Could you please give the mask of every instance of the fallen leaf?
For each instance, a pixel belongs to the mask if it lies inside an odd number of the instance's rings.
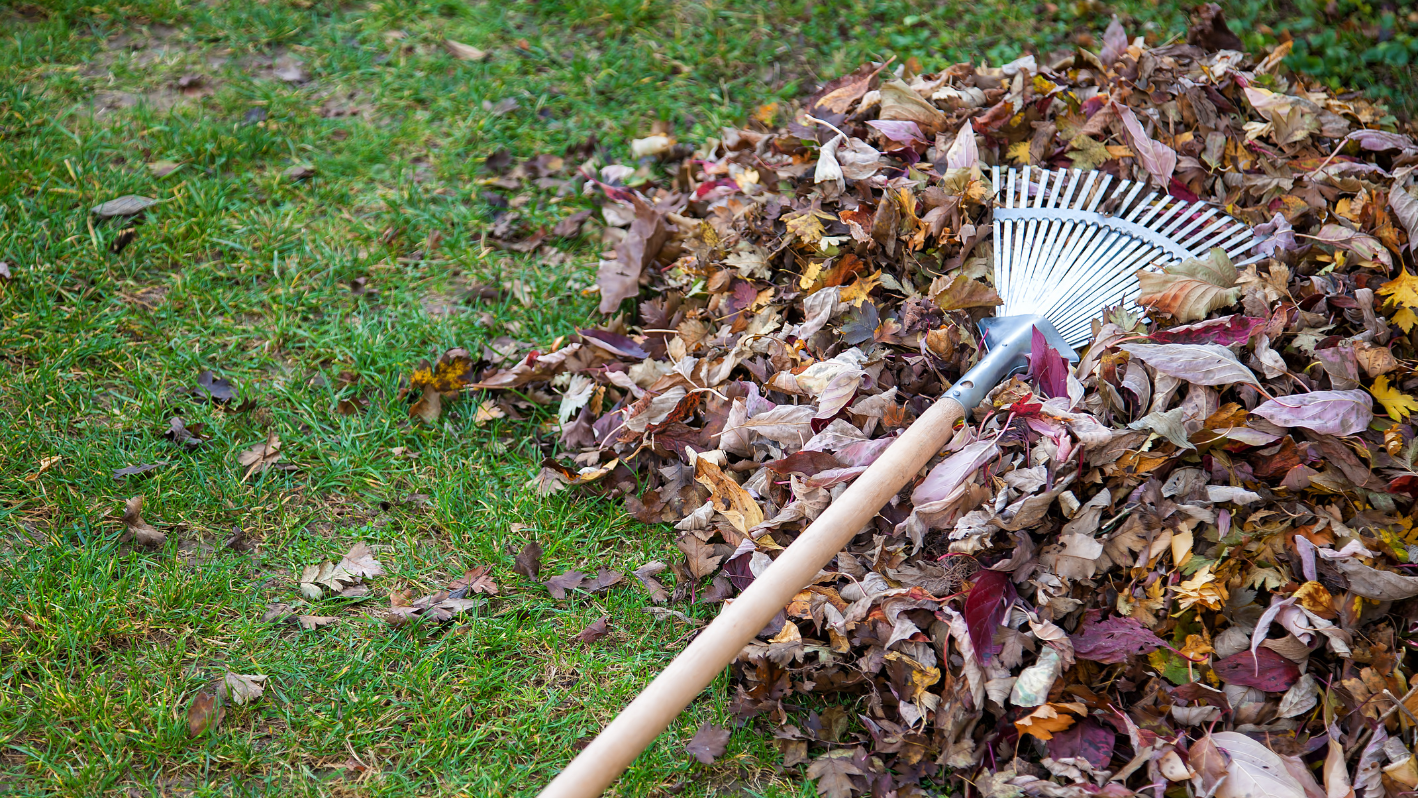
[[[693,737],[685,746],[685,751],[691,756],[702,764],[707,765],[711,764],[726,752],[730,734],[729,730],[707,722],[701,725]]]
[[[1308,798],[1302,785],[1292,776],[1279,756],[1261,743],[1239,732],[1223,731],[1209,735],[1210,741],[1231,760],[1226,767],[1226,778],[1222,780],[1215,794],[1216,798]]]
[[[1228,683],[1252,687],[1269,692],[1284,692],[1299,679],[1300,674],[1297,666],[1271,649],[1262,647],[1253,652],[1242,651],[1213,663],[1212,667],[1219,678]]]
[[[1404,393],[1395,388],[1390,387],[1387,374],[1377,378],[1368,390],[1384,407],[1388,416],[1396,421],[1403,421],[1411,414],[1418,410],[1418,400],[1412,396]]]
[[[466,571],[463,576],[452,581],[449,586],[450,595],[454,598],[463,598],[469,595],[485,594],[490,595],[497,595],[500,590],[489,574],[487,566],[479,566]]]
[[[1251,412],[1281,427],[1300,427],[1324,434],[1341,436],[1354,434],[1367,429],[1373,417],[1372,400],[1367,393],[1357,390],[1340,391],[1313,391],[1309,393],[1275,397],[1254,408]]]
[[[593,643],[605,637],[609,632],[607,627],[609,616],[604,616],[587,626],[580,632],[571,639],[586,644]]]
[[[849,757],[851,751],[834,751],[813,761],[806,770],[806,777],[816,782],[817,790],[823,798],[852,798],[858,790],[851,777],[867,775]]]
[[[1241,295],[1241,288],[1236,286],[1239,274],[1223,250],[1216,248],[1205,259],[1195,258],[1165,266],[1161,272],[1143,269],[1136,272],[1139,288],[1138,304],[1169,314],[1182,323],[1204,320],[1213,310],[1235,304]]]
[[[238,706],[242,706],[253,702],[261,697],[264,691],[264,684],[268,677],[264,675],[251,675],[237,674],[228,672],[217,688],[218,697],[224,702],[229,702]]]
[[[556,576],[542,583],[553,597],[558,600],[563,600],[567,598],[567,591],[579,587],[588,575],[581,572],[572,570]]]
[[[534,581],[538,581],[541,567],[542,547],[535,541],[528,541],[514,559],[514,572]]]
[[[127,531],[127,537],[144,546],[160,546],[166,541],[167,537],[164,533],[154,528],[143,519],[141,514],[143,505],[144,497],[140,495],[128,499],[125,504],[122,520]]]
[[[160,201],[152,198],[136,195],[127,195],[105,202],[92,208],[90,212],[102,218],[108,218],[124,216],[134,216],[160,203]]]
[[[199,423],[188,426],[180,417],[169,418],[169,428],[163,433],[163,437],[190,450],[200,447],[210,437],[203,433],[204,425]]]
[[[443,39],[443,46],[456,58],[460,60],[471,61],[481,61],[486,59],[489,54],[488,52],[466,44],[449,39]]]
[[[1190,345],[1186,344],[1134,344],[1121,344],[1121,349],[1138,358],[1161,373],[1197,384],[1213,386],[1240,383],[1260,385],[1252,372],[1240,363],[1229,349],[1215,344]]]
[[[197,385],[189,390],[192,394],[201,398],[207,398],[214,403],[228,403],[237,396],[233,385],[226,379],[217,377],[211,370],[204,370],[197,376]]]
[[[116,481],[122,481],[125,477],[144,474],[168,465],[167,461],[163,461],[156,463],[146,464],[130,466],[118,469],[112,472],[112,478]]]
[[[1103,621],[1086,621],[1078,634],[1072,637],[1074,652],[1078,658],[1108,664],[1119,664],[1149,653],[1163,646],[1163,641],[1138,621],[1132,617],[1116,616]]]
[[[238,464],[246,469],[240,480],[244,482],[254,474],[262,473],[282,459],[281,448],[281,442],[275,432],[270,432],[265,442],[238,453],[237,460]]]
[[[654,577],[668,567],[664,562],[652,561],[634,570],[633,573],[651,595],[652,602],[659,604],[666,603],[669,598],[668,590]]]
[[[209,731],[214,732],[220,727],[225,715],[225,708],[218,696],[216,691],[202,691],[195,695],[189,707],[187,715],[189,737],[198,737]]]

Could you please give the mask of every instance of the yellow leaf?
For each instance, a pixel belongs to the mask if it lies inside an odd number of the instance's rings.
[[[825,234],[821,219],[833,219],[834,217],[821,211],[811,209],[799,214],[783,217],[788,233],[809,244],[815,244],[821,240]]]
[[[1418,325],[1418,317],[1411,308],[1405,307],[1400,310],[1392,317],[1392,321],[1399,326],[1404,333],[1409,333],[1416,323]]]
[[[1010,160],[1022,165],[1026,165],[1030,164],[1030,142],[1026,141],[1022,141],[1014,144],[1009,147],[1007,152],[1007,156]]]
[[[1418,411],[1418,402],[1415,398],[1389,386],[1387,375],[1383,375],[1375,380],[1369,391],[1384,407],[1389,417],[1397,421],[1402,421],[1415,411]]]
[[[806,290],[812,289],[819,280],[822,272],[825,261],[809,263],[799,281],[799,285],[801,289]]]
[[[1218,582],[1215,575],[1211,573],[1211,566],[1207,565],[1196,572],[1193,578],[1182,582],[1173,588],[1178,599],[1179,609],[1175,616],[1195,605],[1215,611],[1220,610],[1229,596],[1224,584]]]
[[[1013,723],[1020,734],[1029,734],[1045,741],[1050,740],[1054,733],[1063,731],[1071,727],[1076,720],[1072,715],[1058,712],[1060,708],[1070,711],[1074,711],[1074,704],[1052,704],[1046,703]],[[1080,714],[1086,714],[1086,710]]]
[[[849,302],[859,308],[862,302],[866,299],[870,293],[880,282],[881,271],[879,270],[869,275],[861,275],[849,286],[841,291],[840,298],[842,302]]]
[[[1396,303],[1407,308],[1418,308],[1418,276],[1410,275],[1405,267],[1399,277],[1380,286],[1377,293],[1388,297],[1390,302]]]

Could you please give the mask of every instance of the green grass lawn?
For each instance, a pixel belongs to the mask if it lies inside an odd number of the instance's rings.
[[[530,539],[544,546],[544,574],[631,568],[675,555],[669,534],[631,521],[615,503],[566,494],[541,499],[526,484],[544,453],[540,417],[476,423],[476,401],[455,402],[436,425],[412,424],[398,388],[417,361],[458,345],[477,352],[500,335],[542,346],[592,318],[596,232],[555,242],[554,255],[499,251],[484,240],[499,209],[537,227],[591,206],[528,179],[518,190],[492,184],[482,161],[504,148],[519,161],[598,139],[600,162],[631,162],[627,140],[663,122],[683,141],[696,141],[772,102],[786,100],[869,58],[916,56],[927,69],[971,57],[999,61],[1100,33],[1114,10],[1159,42],[1185,29],[1171,3],[1067,3],[1055,11],[1015,2],[530,2],[255,0],[209,4],[164,0],[0,4],[0,258],[11,272],[0,293],[0,791],[7,795],[531,795],[671,658],[693,627],[655,614],[633,577],[603,593],[558,599],[512,571],[513,553]],[[813,795],[760,730],[735,729],[727,754],[711,767],[693,763],[681,748],[702,721],[726,723],[727,681],[721,679],[622,780],[617,795]],[[489,566],[502,594],[482,598],[461,624],[388,627],[378,615],[392,591],[433,592],[474,566]],[[295,577],[304,566],[335,559],[363,541],[385,565],[368,598],[304,600]],[[228,672],[269,675],[264,698],[230,710],[218,732],[190,738],[186,714],[193,697]],[[123,543],[122,502],[142,493],[145,518],[168,536],[157,550]],[[128,193],[161,199],[136,228],[90,215],[88,208]],[[245,480],[236,456],[276,432],[289,470],[269,470]],[[269,604],[338,619],[310,632],[262,622]],[[238,398],[217,406],[188,391],[207,368],[235,384]],[[173,415],[204,427],[211,440],[189,452],[162,437]],[[441,44],[446,37],[488,51],[485,61],[456,60]],[[612,634],[590,645],[570,638],[606,614]],[[499,299],[468,299],[472,285],[502,287]],[[149,473],[114,479],[117,468],[158,463]],[[340,399],[368,400],[351,416],[335,411]],[[1265,5],[1248,4],[1247,19],[1269,19]],[[713,610],[697,605],[677,608],[703,620]]]

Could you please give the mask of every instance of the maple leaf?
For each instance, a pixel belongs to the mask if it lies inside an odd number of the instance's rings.
[[[878,271],[869,275],[861,275],[849,286],[841,291],[840,300],[858,307],[866,300],[871,291],[879,285],[882,271]]]
[[[1384,407],[1389,417],[1396,421],[1402,421],[1415,411],[1418,411],[1418,399],[1402,392],[1396,388],[1390,387],[1387,375],[1382,375],[1375,380],[1373,384],[1368,390]]]
[[[1405,267],[1399,276],[1383,284],[1378,288],[1377,293],[1388,298],[1389,302],[1400,305],[1405,309],[1411,309],[1418,308],[1418,277],[1409,273]]]
[[[222,700],[240,706],[253,702],[262,696],[264,690],[264,684],[268,677],[264,675],[252,674],[237,674],[228,672],[217,688],[218,697]]]
[[[487,566],[479,566],[466,571],[463,577],[455,580],[448,586],[451,593],[464,592],[456,597],[461,598],[468,595],[483,593],[490,595],[495,595],[499,592],[499,588],[489,575]]]
[[[1031,161],[1029,141],[1023,141],[1012,144],[1007,150],[1006,157],[1010,160],[1021,165],[1029,165]]]
[[[851,760],[851,751],[835,751],[815,760],[807,769],[806,776],[816,782],[819,791],[824,798],[851,798],[855,794],[856,786],[852,780],[851,776],[862,776],[866,774]]]
[[[246,468],[240,481],[244,482],[253,475],[263,472],[274,465],[282,459],[281,442],[275,431],[268,433],[267,440],[239,453],[237,457],[238,464]]]
[[[816,245],[825,236],[825,229],[822,224],[823,220],[833,221],[834,216],[817,209],[808,209],[801,212],[782,217],[788,233],[807,244]]]
[[[1215,575],[1211,573],[1211,565],[1206,565],[1195,573],[1192,579],[1181,582],[1172,588],[1179,600],[1178,614],[1193,606],[1197,605],[1212,610],[1220,610],[1228,595],[1224,584],[1217,581]]]
[[[1060,706],[1072,711],[1072,707],[1047,703],[1040,706],[1028,715],[1015,721],[1014,725],[1021,735],[1028,734],[1045,741],[1052,739],[1054,733],[1063,731],[1071,727],[1075,722],[1075,715],[1058,712]]]
[[[1105,145],[1086,135],[1080,134],[1070,140],[1069,145],[1074,149],[1068,155],[1075,169],[1086,170],[1092,170],[1114,157]]]
[[[685,750],[699,762],[706,765],[711,764],[720,756],[725,753],[730,735],[729,730],[707,722],[699,728],[694,736],[685,746]]]

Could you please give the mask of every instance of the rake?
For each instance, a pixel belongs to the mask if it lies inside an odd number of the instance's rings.
[[[1024,169],[1003,171],[994,167],[994,285],[1004,301],[1001,315],[979,323],[988,353],[923,414],[735,600],[541,792],[541,798],[592,798],[601,794],[630,763],[840,551],[952,436],[954,426],[999,382],[1025,368],[1036,327],[1052,347],[1071,362],[1079,361],[1073,347],[1091,338],[1091,322],[1106,306],[1135,305],[1138,268],[1157,268],[1221,248],[1241,266],[1259,259],[1259,254],[1243,259],[1254,245],[1252,230],[1205,203],[1180,201],[1148,190],[1141,184],[1094,171]]]

